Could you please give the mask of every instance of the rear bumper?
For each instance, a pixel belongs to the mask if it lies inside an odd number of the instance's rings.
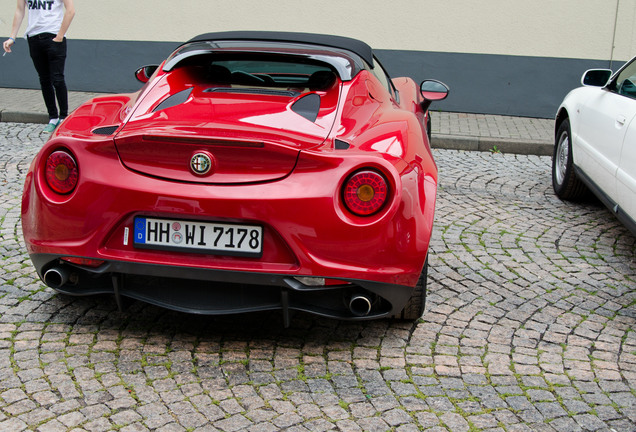
[[[61,261],[57,255],[45,254],[32,254],[31,258],[40,277],[50,286],[60,293],[77,296],[101,294],[114,294],[120,304],[121,297],[128,297],[177,311],[206,315],[218,315],[273,310],[282,310],[287,325],[290,311],[297,310],[332,318],[351,320],[378,319],[400,313],[412,294],[414,287],[361,280],[346,280],[344,284],[335,286],[306,286],[290,275],[172,266],[119,261],[109,261],[96,269],[84,268]],[[351,304],[355,299],[369,300],[369,311]],[[50,270],[65,275],[60,278],[45,277]]]

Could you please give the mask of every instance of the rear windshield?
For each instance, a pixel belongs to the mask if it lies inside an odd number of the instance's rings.
[[[290,58],[283,56],[265,56],[245,58],[238,56],[198,56],[180,64],[181,67],[186,66],[203,68],[205,72],[205,81],[212,85],[225,86],[240,86],[274,88],[305,88],[316,91],[329,89],[337,81],[337,77],[330,65],[323,63],[301,58]]]

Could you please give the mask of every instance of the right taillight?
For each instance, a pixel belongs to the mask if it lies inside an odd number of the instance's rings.
[[[57,150],[47,158],[45,170],[45,176],[48,186],[54,191],[60,194],[67,194],[73,191],[77,184],[79,175],[76,161],[69,153],[63,150]]]
[[[343,193],[344,202],[349,211],[360,216],[366,216],[374,214],[383,207],[388,197],[389,187],[385,177],[378,172],[370,170],[363,170],[355,173],[348,179],[344,186]]]

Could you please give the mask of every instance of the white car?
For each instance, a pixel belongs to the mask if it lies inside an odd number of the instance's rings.
[[[556,115],[555,130],[555,144],[552,167],[553,188],[558,198],[566,200],[575,200],[591,190],[616,216],[629,230],[636,234],[636,56],[614,74],[608,69],[595,69],[586,71],[581,80],[583,87],[574,89],[564,99]]]

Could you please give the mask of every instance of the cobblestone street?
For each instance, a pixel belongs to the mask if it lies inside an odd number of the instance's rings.
[[[21,237],[20,212],[22,185],[31,160],[46,138],[38,124],[0,123],[1,204],[0,333],[0,431],[224,431],[428,431],[475,432],[575,431],[635,432],[636,424],[636,239],[595,199],[576,204],[560,202],[551,191],[549,157],[446,150],[434,150],[440,173],[435,235],[430,246],[427,309],[421,320],[413,325],[389,320],[350,323],[296,314],[286,330],[278,313],[209,317],[180,314],[131,300],[122,314],[111,297],[77,298],[62,297],[42,284],[31,265]]]

